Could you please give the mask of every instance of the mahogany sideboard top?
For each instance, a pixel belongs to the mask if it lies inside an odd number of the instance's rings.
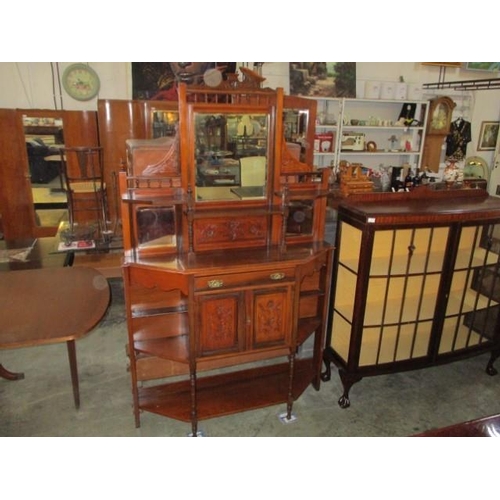
[[[500,414],[490,416],[481,418],[452,425],[441,428],[426,431],[415,436],[416,437],[500,437]]]

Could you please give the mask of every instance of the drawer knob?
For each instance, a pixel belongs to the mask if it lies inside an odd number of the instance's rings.
[[[285,273],[281,272],[277,272],[279,273],[273,273],[270,275],[270,279],[273,280],[281,280],[285,278]]]
[[[211,288],[220,288],[224,285],[223,280],[211,280],[209,281],[208,282],[208,287]]]

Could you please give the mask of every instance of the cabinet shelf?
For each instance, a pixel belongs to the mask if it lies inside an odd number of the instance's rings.
[[[317,124],[316,127],[316,129],[329,130],[336,130],[340,127],[338,125],[324,124]]]
[[[391,326],[401,323],[410,324],[432,320],[436,313],[436,298],[437,288],[434,294],[419,295],[420,290],[414,288],[413,296],[409,296],[403,305],[401,298],[388,299],[384,304],[383,296],[374,293],[373,296],[378,296],[378,301],[370,296],[370,303],[365,312],[364,325],[370,327],[386,325]],[[451,316],[484,309],[497,304],[490,299],[468,289],[464,297],[458,293],[451,293],[448,299],[447,315]],[[335,310],[345,318],[348,323],[353,323],[347,318],[353,318],[352,302],[342,303],[338,301],[335,306]]]
[[[366,125],[362,126],[348,125],[343,125],[342,129],[348,131],[367,130],[371,130],[375,131],[380,130],[403,131],[401,132],[424,130],[423,126],[400,126],[396,125],[388,126],[372,125],[374,126]]]
[[[299,320],[297,333],[296,344],[298,346],[302,345],[315,331],[315,330],[321,326],[321,319],[316,317],[309,318],[303,318]]]
[[[156,316],[177,315],[180,313],[187,313],[187,303],[185,302],[172,307],[158,306],[153,305],[149,304],[142,304],[138,303],[131,307],[131,318],[140,318]]]
[[[154,205],[152,206],[163,205],[185,205],[187,202],[187,198],[184,196],[175,196],[155,195],[154,193],[140,194],[135,193],[131,194],[122,196],[122,201],[127,204]]]
[[[384,150],[368,151],[349,151],[341,150],[339,154],[341,156],[382,156],[393,156],[414,155],[421,154],[420,151],[388,151]]]
[[[179,335],[174,337],[157,338],[155,339],[140,341],[134,341],[134,349],[138,352],[165,359],[179,362],[188,363],[189,359],[188,336],[186,335]]]
[[[318,115],[323,114],[325,120],[335,121],[336,125],[321,123],[316,123],[316,133],[318,137],[328,132],[334,132],[332,150],[328,152],[314,151],[315,166],[319,168],[334,166],[338,167],[340,161],[357,157],[365,163],[364,167],[376,170],[386,157],[387,162],[386,166],[400,166],[411,161],[413,169],[420,169],[424,145],[423,136],[426,128],[428,109],[428,101],[411,101],[395,100],[339,98],[341,99],[314,98],[318,104]],[[366,151],[366,144],[371,141],[381,146],[388,144],[389,135],[394,135],[398,143],[405,135],[405,141],[409,141],[412,146],[413,151],[390,151],[382,148],[377,151]],[[342,150],[344,135],[359,135],[365,136],[361,145],[363,149],[359,151]],[[417,125],[402,125],[398,123],[405,104],[411,105]],[[357,120],[363,124],[351,124],[351,120]]]
[[[251,409],[255,409],[279,404],[288,403],[289,372],[290,368],[288,363],[281,364],[238,371],[238,378],[232,373],[203,377],[199,377],[197,381],[197,419],[202,420],[232,414]],[[187,380],[175,383],[139,388],[139,404],[142,409],[154,413],[187,422],[191,422],[191,383]],[[304,391],[310,383],[313,371],[311,359],[296,360],[294,368],[293,392],[292,396],[295,401]]]
[[[215,209],[206,208],[199,210],[193,210],[192,213],[193,219],[198,220],[214,218],[225,216],[242,216],[243,212],[245,215],[264,216],[276,214],[282,214],[282,209],[278,206],[253,206],[246,204],[240,207],[226,208],[222,216],[221,209]]]

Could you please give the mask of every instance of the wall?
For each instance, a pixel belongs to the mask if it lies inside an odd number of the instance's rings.
[[[90,110],[97,110],[97,98],[87,102],[79,102],[70,98],[63,90],[59,91],[56,63],[2,62],[0,66],[0,108],[32,108]],[[401,75],[407,83],[424,83],[437,82],[439,78],[439,67],[424,66],[416,62],[357,62],[357,86],[360,91],[366,81],[398,81]],[[466,97],[471,101],[470,116],[463,115],[473,124],[472,139],[467,151],[468,156],[480,155],[491,165],[493,158],[493,152],[476,151],[481,121],[498,121],[500,117],[500,90],[485,90],[471,93]],[[89,63],[100,75],[101,89],[98,98],[115,99],[131,99],[132,92],[130,63],[122,62],[93,62]],[[289,92],[288,75],[288,62],[275,62],[263,64],[263,74],[266,78],[266,87],[282,87]],[[473,72],[461,69],[453,69],[447,68],[446,81],[467,79],[496,78],[498,73]],[[460,113],[465,93],[444,90],[439,93],[452,97],[457,103],[456,113]],[[58,63],[60,76],[70,63]],[[427,99],[435,94],[426,94]]]

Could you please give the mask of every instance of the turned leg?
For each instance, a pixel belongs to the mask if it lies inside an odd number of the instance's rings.
[[[197,378],[195,369],[191,366],[190,381],[191,403],[191,417],[192,437],[197,437],[198,433],[198,424],[197,407],[196,378]]]
[[[293,398],[293,384],[295,364],[295,353],[291,352],[289,355],[289,381],[287,399],[287,408],[286,419],[289,420],[292,418]]]
[[[12,372],[8,370],[1,364],[0,365],[0,377],[9,380],[13,381],[16,380],[24,379],[24,373],[18,373]]]

